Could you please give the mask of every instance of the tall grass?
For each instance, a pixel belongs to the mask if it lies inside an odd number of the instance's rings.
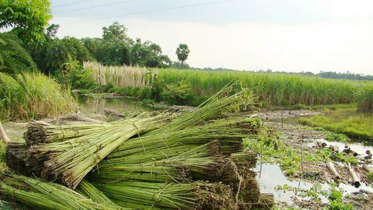
[[[97,83],[103,86],[110,84],[123,88],[130,87],[136,88],[137,87],[143,88],[144,87],[150,87],[152,81],[154,77],[154,74],[143,67],[133,66],[104,66],[99,63],[95,62],[84,62],[84,68],[92,70],[93,74],[93,80]]]
[[[277,74],[259,73],[236,71],[209,72],[196,70],[159,69],[159,77],[164,83],[168,84],[177,83],[181,81],[185,84],[189,85],[194,95],[199,96],[209,96],[220,89],[229,82],[233,80],[239,80],[242,85],[251,89],[259,97],[259,101],[267,105],[277,106],[303,104],[308,105],[344,104],[357,102],[359,95],[359,90],[367,85],[367,83],[361,83],[352,81],[327,79],[307,76]]]
[[[359,96],[358,103],[359,110],[364,112],[373,113],[373,84],[369,85],[365,86],[367,87],[362,88]]]
[[[54,80],[40,73],[29,73],[25,74],[25,85],[26,89],[24,88],[16,81],[11,77],[0,72],[0,118],[5,119],[33,119],[56,116],[60,114],[68,112],[75,108],[74,100],[70,93],[70,92],[63,90],[59,84]]]

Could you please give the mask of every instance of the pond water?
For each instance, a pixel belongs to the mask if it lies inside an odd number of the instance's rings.
[[[147,106],[143,103],[141,103],[132,99],[124,98],[107,98],[97,97],[79,96],[78,101],[80,108],[81,112],[83,113],[87,113],[104,114],[104,110],[107,109],[115,110],[119,113],[133,112],[150,111],[155,110],[148,106]]]

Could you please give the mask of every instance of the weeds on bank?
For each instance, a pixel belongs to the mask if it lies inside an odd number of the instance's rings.
[[[339,110],[329,111],[325,113],[325,115],[316,116],[304,118],[300,118],[299,121],[301,124],[310,126],[315,127],[321,127],[332,132],[344,134],[352,139],[366,140],[371,141],[373,140],[373,119],[372,115],[359,113],[356,110],[348,109],[346,110]]]

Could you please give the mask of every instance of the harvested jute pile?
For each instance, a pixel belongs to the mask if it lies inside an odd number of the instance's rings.
[[[260,119],[236,117],[231,115],[242,109],[253,104],[253,97],[247,88],[231,95],[234,85],[228,85],[219,92],[193,111],[185,113],[174,113],[166,112],[147,114],[105,124],[75,125],[52,125],[40,123],[31,123],[25,135],[26,144],[9,144],[7,154],[9,168],[27,175],[35,175],[45,180],[56,181],[60,184],[14,175],[7,175],[2,178],[3,182],[0,192],[10,198],[28,205],[56,209],[68,208],[77,203],[82,206],[73,206],[80,209],[114,209],[118,208],[141,209],[149,208],[158,209],[248,209],[258,205],[260,192],[252,169],[256,163],[256,155],[243,151],[242,138],[256,138],[263,128]],[[67,195],[71,197],[59,197],[55,194]],[[51,202],[40,203],[44,198]],[[47,191],[54,192],[48,195]],[[18,187],[17,182],[22,183]]]

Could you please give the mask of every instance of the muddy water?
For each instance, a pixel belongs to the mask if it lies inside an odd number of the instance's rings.
[[[78,101],[79,101],[80,108],[82,113],[87,113],[104,114],[104,109],[109,109],[114,110],[120,113],[133,112],[150,111],[154,110],[152,108],[143,104],[138,102],[131,99],[123,98],[112,98],[92,97],[80,96]]]

